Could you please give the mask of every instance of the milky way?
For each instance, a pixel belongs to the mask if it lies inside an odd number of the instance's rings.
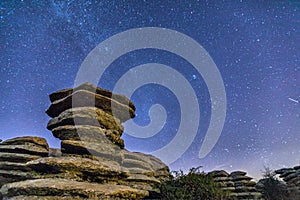
[[[172,67],[182,74],[195,91],[201,113],[200,127],[192,144],[184,154],[175,162],[171,164],[171,169],[188,169],[192,167],[204,166],[204,170],[225,169],[229,171],[236,170],[246,170],[253,176],[259,177],[264,165],[274,169],[293,166],[300,163],[300,122],[299,118],[300,84],[300,3],[296,1],[174,1],[85,1],[81,4],[76,1],[7,1],[0,1],[0,41],[1,63],[0,83],[1,89],[0,138],[4,139],[24,135],[35,135],[46,137],[51,147],[59,147],[60,144],[45,127],[49,118],[45,112],[50,103],[48,95],[56,90],[72,87],[77,73],[81,64],[90,51],[103,41],[116,34],[133,28],[150,27],[168,28],[182,33],[194,39],[209,53],[219,70],[224,82],[227,100],[226,118],[221,137],[211,152],[205,158],[199,159],[198,154],[209,125],[212,104],[205,81],[187,60],[167,51],[155,49],[140,49],[121,56],[110,65],[98,84],[101,88],[112,89],[121,76],[138,65],[149,63],[159,63]],[[167,88],[156,84],[147,84],[135,91],[131,99],[137,107],[137,117],[133,120],[140,125],[146,125],[150,123],[148,112],[152,104],[161,104],[166,110],[167,118],[162,130],[154,136],[147,139],[136,138],[125,132],[123,136],[127,149],[136,151],[151,152],[166,145],[176,134],[180,121],[180,107],[175,94]],[[167,75],[165,79],[173,79]]]

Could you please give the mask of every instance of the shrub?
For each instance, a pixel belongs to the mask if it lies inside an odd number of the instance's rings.
[[[161,184],[160,189],[161,199],[168,200],[182,199],[197,200],[222,200],[229,199],[229,194],[221,190],[217,183],[213,181],[213,178],[209,175],[203,172],[200,172],[200,167],[190,169],[188,173],[184,175],[183,171],[173,171],[174,176],[169,180]]]
[[[281,181],[276,177],[276,173],[269,168],[267,167],[266,166],[263,172],[263,179],[259,180],[258,184],[257,185],[265,200],[290,200],[295,199],[291,197],[287,190],[286,185],[283,181]]]

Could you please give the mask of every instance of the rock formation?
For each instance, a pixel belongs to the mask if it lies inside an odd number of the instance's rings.
[[[213,178],[220,186],[223,190],[230,192],[230,196],[234,199],[239,199],[237,200],[246,199],[256,199],[254,200],[262,199],[262,196],[260,192],[259,192],[255,189],[256,183],[257,182],[252,181],[251,182],[252,178],[248,176],[246,176],[246,172],[240,171],[236,171],[229,174],[225,171],[224,170],[221,170],[217,171],[213,171],[209,173]]]
[[[279,175],[280,179],[281,177],[286,184],[288,186],[286,187],[289,193],[293,193],[293,195],[297,196],[300,200],[300,165],[299,165],[292,168],[283,168],[275,171],[275,173]]]
[[[112,94],[111,92],[86,83],[76,88],[61,90],[50,95],[51,105],[46,112],[51,118],[46,128],[52,131],[53,136],[61,139],[61,152],[56,149],[49,149],[47,143],[30,143],[20,151],[6,145],[22,145],[21,143],[5,141],[0,145],[8,148],[0,148],[0,159],[7,162],[6,151],[17,153],[21,152],[28,157],[15,154],[15,167],[27,168],[34,176],[24,174],[23,178],[16,178],[12,180],[7,180],[1,190],[4,199],[12,198],[17,199],[132,199],[154,198],[158,193],[157,184],[170,177],[169,168],[157,158],[153,156],[140,153],[130,152],[125,149],[124,141],[120,138],[124,129],[121,123],[135,116],[135,107],[125,96]],[[9,163],[13,158],[9,155]],[[4,169],[1,164],[0,169]]]
[[[27,162],[38,159],[43,157],[47,157],[49,148],[47,143],[45,139],[37,137],[19,137],[10,139],[0,143],[0,187],[4,184],[23,180],[35,178],[34,174],[32,174],[32,170],[28,167],[26,165]]]

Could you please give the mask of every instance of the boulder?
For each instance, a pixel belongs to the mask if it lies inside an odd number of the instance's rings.
[[[298,171],[295,170],[295,172],[291,173],[284,177],[284,181],[288,182],[292,182],[292,180],[298,179],[299,181],[300,177],[300,170]]]
[[[251,179],[252,181],[252,178],[248,176],[233,176],[232,179],[234,182],[242,181],[249,182]]]
[[[215,177],[214,180],[216,182],[227,182],[232,180],[232,178],[230,177]]]
[[[236,199],[261,199],[262,195],[259,191],[258,193],[255,187],[256,185],[257,184],[253,181],[252,180],[251,182],[252,178],[248,176],[246,176],[246,172],[240,171],[236,171],[229,174],[225,171],[221,170],[217,171],[213,171],[209,173],[213,178],[216,183],[218,183],[222,190],[230,192],[230,194],[231,198]]]
[[[120,152],[123,156],[123,161],[121,165],[125,167],[124,163],[129,170],[135,170],[137,174],[138,173],[150,175],[152,175],[162,181],[170,178],[170,172],[168,166],[164,164],[161,160],[152,155],[140,153],[141,152],[130,152],[125,149]],[[149,169],[150,166],[150,171]]]
[[[281,178],[286,179],[286,176],[287,177],[292,174],[296,173],[297,171],[291,168],[290,170],[286,171],[280,175]],[[284,180],[286,181],[288,180]]]
[[[49,148],[47,143],[44,138],[26,136],[24,137],[19,137],[7,140],[0,143],[0,186],[4,185],[3,184],[37,178],[36,176],[29,167],[27,167],[25,163],[39,158],[48,156]]]
[[[49,148],[48,144],[46,140],[46,139],[40,137],[28,136],[24,136],[22,137],[18,137],[6,140],[1,143],[0,144],[1,145],[24,145],[26,143],[31,143],[36,145],[39,146],[43,147],[48,150]]]
[[[46,112],[50,117],[55,117],[59,116],[59,114],[68,109],[78,107],[96,107],[101,109],[111,114],[115,117],[121,120],[121,122],[124,122],[134,117],[135,117],[134,110],[130,107],[126,105],[120,103],[108,97],[90,92],[85,90],[78,90],[62,99],[53,102],[50,106]]]
[[[118,102],[122,104],[127,105],[134,110],[135,110],[135,107],[133,103],[127,98],[123,95],[117,94],[113,94],[111,91],[100,88],[90,83],[85,83],[81,85],[73,89],[71,89],[73,88],[60,90],[49,95],[51,103],[52,102],[59,100],[68,96],[74,92],[80,90],[84,90],[101,95],[105,96],[106,97],[111,98]]]
[[[0,160],[1,164],[0,166],[0,170],[6,168],[8,163],[11,167],[15,168],[11,165],[18,166],[19,168],[23,165],[17,163],[25,163],[29,161],[48,156],[49,151],[49,147],[47,141],[43,138],[37,137],[25,136],[23,137],[19,137],[11,139],[9,139],[0,143]],[[11,164],[14,163],[16,164]]]
[[[99,127],[105,129],[109,129],[117,131],[120,136],[123,132],[124,128],[121,124],[120,120],[114,117],[110,114],[98,108],[92,107],[76,107],[78,108],[73,108],[63,111],[59,116],[54,118],[49,121],[47,128],[51,130],[57,127],[67,125],[89,125]]]
[[[283,168],[275,171],[276,174],[279,174],[279,177],[283,178],[284,182],[286,186],[286,190],[291,194],[292,193],[295,197],[296,198],[300,198],[300,166],[298,165],[292,168]]]
[[[216,177],[228,177],[229,175],[226,171],[222,170],[217,170],[207,173],[213,177],[213,178]]]
[[[42,156],[48,156],[49,150],[43,147],[32,143],[24,142],[23,144],[11,145],[5,145],[1,144],[0,147],[0,152],[16,153],[25,154],[35,155]]]
[[[113,130],[108,130],[93,126],[84,125],[70,126],[72,125],[67,125],[65,126],[57,127],[52,130],[53,136],[60,139],[61,140],[72,140],[90,142],[100,142],[103,140],[107,143],[112,143],[120,147],[120,148],[124,148],[124,143],[123,139],[121,139],[119,133]]]
[[[229,176],[233,177],[240,176],[245,176],[247,173],[243,171],[236,171],[232,172]]]
[[[71,140],[64,140],[62,141],[61,142],[61,147],[62,155],[67,154],[88,155],[92,155],[98,157],[112,160],[121,161],[122,159],[120,152],[120,148],[117,146],[109,142],[110,143],[100,142],[102,143],[96,142],[75,141]]]

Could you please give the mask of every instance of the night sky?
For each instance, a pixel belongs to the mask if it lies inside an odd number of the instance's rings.
[[[185,34],[200,44],[209,54],[215,63],[222,77],[226,93],[226,117],[222,133],[217,143],[209,154],[203,158],[198,157],[200,148],[209,126],[212,104],[209,91],[203,78],[187,60],[171,52],[150,48],[136,50],[125,54],[116,59],[107,69],[100,80],[98,86],[112,90],[122,75],[139,65],[150,63],[159,63],[177,70],[188,82],[194,90],[201,114],[198,132],[193,142],[181,157],[169,166],[174,170],[186,170],[192,167],[203,166],[206,172],[216,169],[235,170],[246,170],[251,176],[259,177],[265,165],[273,169],[296,166],[300,161],[300,23],[300,1],[243,1],[152,1],[148,0],[140,1],[58,1],[54,0],[42,1],[22,1],[0,0],[0,85],[1,89],[0,100],[0,138],[5,139],[25,135],[34,135],[47,138],[51,147],[60,147],[60,142],[46,128],[49,118],[44,112],[50,106],[49,94],[60,89],[73,87],[79,69],[86,56],[99,44],[114,35],[133,28],[152,27],[166,28]],[[158,103],[166,110],[167,118],[162,129],[150,138],[136,138],[125,131],[123,138],[127,149],[149,153],[167,145],[177,133],[181,118],[180,104],[175,93],[170,88],[152,83],[139,87],[133,94],[131,99],[137,107],[135,123],[145,126],[151,122],[148,114],[150,107]],[[165,80],[172,80],[172,76],[165,75]],[[182,119],[192,124],[194,119]]]

